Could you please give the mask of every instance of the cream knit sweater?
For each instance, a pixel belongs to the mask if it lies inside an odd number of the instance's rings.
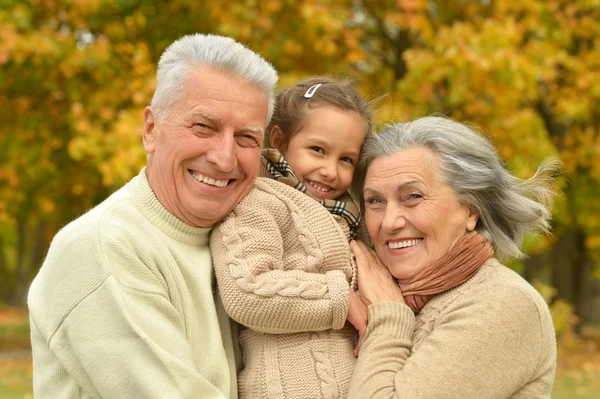
[[[297,190],[274,180],[258,177],[254,188],[223,222],[214,228],[211,238],[211,247],[220,294],[228,314],[247,328],[242,331],[240,338],[242,344],[245,368],[238,376],[239,398],[345,398],[355,359],[353,355],[354,331],[346,322],[348,307],[349,284],[352,277],[352,268],[348,237],[348,227],[341,217],[334,217],[318,202]]]
[[[408,306],[398,303],[377,303],[369,306],[369,321],[353,376],[348,397],[359,399],[369,398],[486,399],[523,399],[550,398],[553,384],[556,364],[556,346],[554,329],[548,307],[536,290],[517,274],[491,258],[485,263],[477,274],[461,285],[432,298],[415,317]]]
[[[28,304],[30,310],[33,357],[33,385],[35,398],[235,398],[237,394],[233,332],[229,320],[215,292],[215,283],[208,244],[209,228],[196,228],[187,225],[169,213],[156,198],[142,169],[140,174],[102,203],[61,230],[54,239],[46,259],[29,292]]]

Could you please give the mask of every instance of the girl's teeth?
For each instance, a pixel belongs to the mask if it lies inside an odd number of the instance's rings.
[[[319,191],[324,192],[328,192],[332,189],[331,188],[327,188],[321,187],[317,185],[314,182],[310,181],[309,182],[309,183],[311,186]]]

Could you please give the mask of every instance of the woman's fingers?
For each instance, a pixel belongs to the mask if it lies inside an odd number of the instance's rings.
[[[360,272],[360,268],[370,269],[376,261],[375,257],[371,250],[362,242],[352,240],[350,243],[351,249],[354,255]]]
[[[358,356],[358,353],[363,336],[367,325],[368,313],[366,305],[365,305],[353,290],[350,290],[349,302],[348,321],[354,326],[358,333],[359,337],[357,345],[354,351],[355,356]]]
[[[353,253],[355,257],[358,271],[358,285],[361,298],[365,304],[380,302],[404,302],[401,291],[395,279],[372,251],[363,242],[352,241],[350,245]]]

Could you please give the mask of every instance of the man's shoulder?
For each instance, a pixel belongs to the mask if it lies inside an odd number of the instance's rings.
[[[53,239],[45,259],[29,290],[28,303],[32,316],[46,312],[49,307],[53,307],[52,312],[59,318],[63,316],[57,313],[66,312],[86,297],[119,269],[134,269],[133,259],[144,252],[140,247],[144,240],[135,238],[147,236],[142,230],[149,228],[150,223],[135,221],[144,219],[129,196],[127,185],[110,196],[104,201],[62,228]],[[145,263],[140,259],[139,264]]]
[[[89,247],[93,242],[97,243],[106,236],[113,236],[123,234],[127,231],[123,222],[138,212],[135,205],[132,200],[127,185],[112,194],[102,202],[61,228],[54,237],[51,243],[50,250],[57,248],[65,248],[82,246]],[[110,229],[109,234],[104,234],[103,229]]]

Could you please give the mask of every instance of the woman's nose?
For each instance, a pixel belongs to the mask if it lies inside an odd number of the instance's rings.
[[[393,205],[391,207],[389,204],[386,208],[384,217],[382,223],[382,230],[389,232],[404,228],[407,224],[406,216],[403,211],[401,207]]]

